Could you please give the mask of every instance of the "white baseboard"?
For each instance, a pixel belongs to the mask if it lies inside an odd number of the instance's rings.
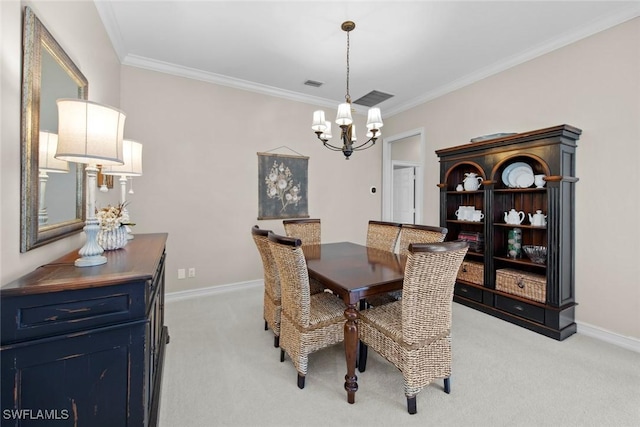
[[[640,353],[640,339],[638,339],[617,334],[600,328],[583,322],[576,322],[577,326],[577,332],[586,336],[592,337],[599,340],[607,342],[626,349]]]
[[[166,293],[165,298],[165,302],[172,302],[187,299],[227,292],[250,288],[254,287],[263,286],[263,279],[250,281],[234,283],[189,290]]]
[[[222,293],[236,291],[249,288],[263,286],[263,279],[228,284],[175,292],[167,293],[165,297],[165,302],[172,302],[181,300]],[[583,322],[576,322],[577,326],[577,333],[578,333],[636,352],[640,353],[640,340],[635,338],[623,336],[603,329]]]

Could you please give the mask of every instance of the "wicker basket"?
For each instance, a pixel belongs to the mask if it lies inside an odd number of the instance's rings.
[[[496,289],[508,293],[543,303],[546,301],[546,277],[541,275],[510,269],[500,269],[496,271]]]
[[[463,261],[460,267],[457,275],[457,279],[460,280],[475,284],[482,285],[484,284],[484,266],[482,263],[469,261]]]

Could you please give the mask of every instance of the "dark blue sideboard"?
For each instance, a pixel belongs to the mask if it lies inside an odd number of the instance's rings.
[[[75,251],[39,268],[17,280],[0,288],[1,322],[1,426],[76,426],[80,427],[157,426],[163,364],[166,345],[169,341],[168,330],[164,323],[164,281],[166,233],[136,235],[123,249],[105,252],[109,262],[99,266],[78,268],[73,264],[78,255]]]

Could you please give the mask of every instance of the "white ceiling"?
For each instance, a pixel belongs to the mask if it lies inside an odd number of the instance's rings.
[[[339,28],[344,20],[353,20],[357,28],[351,33],[350,76],[350,93],[353,101],[376,89],[396,96],[378,105],[386,117],[640,15],[640,1],[306,1],[170,1],[94,0],[121,63],[335,108],[344,98],[346,87],[346,33]],[[309,79],[324,82],[321,88],[305,87],[304,82]]]

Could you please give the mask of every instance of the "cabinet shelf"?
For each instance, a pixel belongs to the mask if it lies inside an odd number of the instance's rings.
[[[484,195],[484,191],[483,190],[467,191],[453,191],[449,190],[448,192],[447,190],[447,194],[452,195],[472,195],[470,194],[479,195]]]
[[[494,256],[494,259],[497,260],[508,263],[516,265],[529,266],[535,267],[543,269],[546,269],[546,264],[543,264],[535,263],[525,258],[515,258],[517,259],[511,258],[498,256]]]
[[[515,224],[497,223],[493,223],[494,228],[495,227],[514,228],[530,229],[533,230],[545,230],[548,228],[545,226],[535,226],[528,224]]]
[[[483,225],[484,223],[484,221],[469,221],[459,220],[447,219],[446,221],[447,223],[460,224],[479,225]]]
[[[447,240],[456,240],[460,234],[476,234],[483,242],[482,253],[468,252],[466,259],[481,264],[483,271],[479,284],[458,280],[454,291],[457,302],[561,341],[575,332],[575,273],[574,269],[575,245],[573,233],[575,188],[578,178],[574,176],[577,143],[582,131],[569,125],[560,125],[473,144],[465,144],[435,151],[440,161],[440,225],[449,229]],[[511,269],[524,274],[544,275],[546,279],[545,302],[539,303],[527,297],[528,291],[519,296],[496,290],[496,280],[502,285],[504,277],[495,273],[501,269]],[[513,259],[506,256],[513,241],[508,239],[512,228],[521,229],[521,244],[563,248],[548,253],[545,264],[534,263],[522,252],[522,258]],[[503,173],[517,163],[524,163],[530,167],[534,175],[545,175],[545,187],[509,188],[503,183]],[[457,219],[456,213],[461,206],[472,206],[484,214],[483,220],[478,222]],[[482,187],[476,191],[458,191],[454,190],[471,172],[482,178]],[[512,209],[526,213],[522,224],[506,224],[503,216]],[[533,215],[540,210],[547,219],[546,226],[532,226],[527,215]]]
[[[532,192],[535,193],[539,193],[546,192],[546,187],[540,188],[535,187],[537,188],[499,188],[493,189],[494,193],[528,193]]]

